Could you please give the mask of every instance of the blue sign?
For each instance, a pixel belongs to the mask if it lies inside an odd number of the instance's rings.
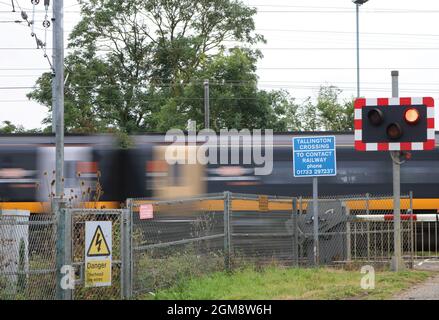
[[[336,176],[336,143],[335,136],[314,136],[312,137],[293,137],[293,163],[294,177],[308,177],[331,176]]]

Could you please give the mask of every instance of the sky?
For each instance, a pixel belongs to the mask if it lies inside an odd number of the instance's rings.
[[[258,9],[258,13],[255,17],[257,32],[265,36],[268,44],[258,45],[264,56],[258,63],[259,88],[264,89],[286,89],[300,102],[317,95],[320,85],[334,85],[343,90],[341,99],[352,99],[356,94],[356,19],[355,6],[351,0],[243,0],[243,2]],[[431,96],[439,103],[439,0],[371,0],[360,8],[360,35],[361,95],[370,98],[391,96],[391,70],[400,70],[400,96],[412,97]],[[47,108],[25,98],[40,74],[49,70],[49,62],[44,58],[42,49],[36,49],[35,39],[31,37],[31,29],[24,23],[10,23],[21,18],[19,12],[12,13],[11,0],[0,0],[0,122],[7,120],[29,129],[41,127],[41,122],[47,114]],[[65,42],[69,33],[80,18],[79,7],[76,0],[64,0],[65,10]],[[35,16],[35,32],[40,39],[47,41],[47,47],[51,48],[52,28],[48,29],[46,38],[42,22],[46,13],[41,0]],[[28,14],[32,19],[32,5],[30,0],[15,0]],[[435,117],[439,121],[439,111]],[[49,8],[49,20],[52,13]]]

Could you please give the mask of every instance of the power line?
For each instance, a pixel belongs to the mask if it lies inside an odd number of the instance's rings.
[[[0,71],[28,71],[32,70],[35,71],[39,70],[44,71],[48,71],[51,69],[47,68],[37,68],[29,67],[31,68],[16,67],[12,68],[8,67],[1,68],[0,66]]]
[[[35,32],[34,28],[35,22],[35,6],[39,3],[35,1],[33,3],[32,16],[32,20],[29,20],[29,17],[25,10],[20,6],[19,0],[11,0],[11,4],[12,8],[12,12],[16,12],[14,4],[16,4],[20,11],[21,18],[26,22],[28,26],[31,30],[31,35],[35,40],[37,49],[41,49],[45,57],[49,64],[51,69],[53,69],[51,61],[47,53],[46,41],[47,39],[47,30],[51,24],[48,20],[48,12],[49,2],[44,2],[45,10],[45,19],[43,23],[45,33],[45,37],[44,42],[39,38]],[[4,1],[0,3],[1,4],[5,5]]]
[[[312,50],[332,50],[330,51],[337,50],[357,50],[353,47],[252,47],[249,49],[270,50],[297,50],[301,51]],[[439,47],[364,47],[360,50],[374,50],[372,51],[387,50],[391,51],[398,50],[439,50]],[[0,47],[0,50],[35,50],[35,48],[29,47]],[[112,52],[112,49],[106,49],[102,48],[97,50],[97,52]],[[171,49],[180,48],[177,46],[175,46]],[[230,47],[226,49],[232,49],[236,47]],[[66,50],[71,48],[65,47]],[[51,49],[50,47],[46,49]]]
[[[319,33],[342,34],[356,34],[356,32],[347,31],[331,30],[315,30],[293,29],[269,29],[261,28],[263,29],[256,28],[255,31],[270,32],[286,32],[309,33]],[[383,32],[361,32],[362,35],[367,35],[400,36],[407,36],[412,37],[410,36],[417,37],[421,36],[424,37],[439,37],[439,34],[430,34],[408,33],[399,33],[389,32],[391,33]]]
[[[329,85],[283,85],[268,85],[270,84],[262,85],[260,83],[259,87],[287,88],[290,89],[319,89],[323,87],[333,86],[339,89],[352,91],[356,90],[354,86],[341,86],[336,84]],[[432,89],[410,88],[404,88],[405,85],[401,85],[404,91],[409,92],[420,92],[439,93],[439,89]],[[0,87],[0,90],[20,90],[39,89],[34,86],[12,86],[10,87]],[[219,98],[215,98],[212,100],[250,100],[259,99],[256,97],[223,97]],[[162,101],[170,98],[168,97],[161,98],[149,98],[141,99],[137,98],[129,99],[127,100],[133,101]],[[366,87],[365,85],[364,90],[367,91],[389,91],[388,87]],[[198,100],[202,101],[204,97],[195,98],[185,97],[170,97],[179,100]],[[75,89],[84,89],[93,88],[96,86],[75,86]],[[121,98],[119,99],[110,98],[107,100],[115,101],[126,101],[126,99]],[[212,83],[212,86],[225,86],[228,84]],[[105,88],[119,88],[121,87],[115,86],[105,86]],[[106,99],[100,99],[98,98],[94,100],[106,102]],[[160,88],[165,88],[168,87],[164,85]],[[67,93],[69,91],[67,87],[66,89]],[[238,86],[240,84],[234,84]]]
[[[267,50],[356,50],[356,48],[352,47],[288,47],[259,47],[254,49]],[[361,50],[391,50],[389,51],[398,50],[439,50],[439,47],[362,47]]]
[[[259,67],[256,69],[261,70],[286,70],[284,71],[291,70],[318,70],[316,71],[327,70],[334,71],[341,70],[356,70],[356,68],[354,67]],[[403,70],[439,70],[439,67],[400,67],[396,68],[386,67],[363,67],[360,69],[365,70],[388,70],[392,69],[392,70],[396,69]]]
[[[333,13],[342,14],[354,14],[356,9],[336,10],[305,10],[301,9],[299,10],[258,10],[257,13],[277,13],[275,14],[282,13],[284,14],[289,13],[314,13],[335,14]],[[375,13],[386,14],[430,14],[439,13],[439,10],[394,10],[366,9],[361,11],[362,13],[377,14]]]
[[[291,8],[312,9],[316,9],[343,10],[353,10],[354,6],[349,7],[321,6],[298,5],[293,5],[275,4],[251,4],[250,7],[264,7],[285,8]],[[404,12],[421,11],[427,11],[426,9],[422,10],[405,8],[401,9],[389,8],[379,8],[375,9],[369,9],[367,10],[392,11]]]

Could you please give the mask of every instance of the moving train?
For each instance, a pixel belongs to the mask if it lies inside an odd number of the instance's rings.
[[[264,175],[254,174],[259,165],[253,160],[244,162],[244,154],[250,146],[243,144],[219,148],[232,158],[234,148],[239,150],[239,159],[233,163],[222,164],[216,160],[207,164],[178,162],[172,165],[165,161],[166,147],[170,145],[163,134],[148,134],[131,136],[132,146],[127,149],[120,148],[116,138],[111,135],[66,135],[65,140],[65,161],[64,174],[65,196],[68,201],[99,203],[100,207],[117,208],[128,198],[137,198],[141,197],[167,199],[177,196],[184,197],[227,191],[250,194],[309,197],[312,193],[312,182],[310,178],[294,178],[293,173],[292,136],[335,135],[337,144],[337,176],[319,178],[319,193],[322,197],[365,194],[378,195],[392,195],[392,163],[389,154],[384,152],[358,152],[353,149],[354,137],[352,133],[287,133],[275,134],[273,138],[273,164],[271,173]],[[53,135],[0,135],[0,208],[27,209],[34,213],[48,212],[47,203],[54,190],[55,149]],[[401,194],[413,192],[415,212],[436,213],[439,209],[439,149],[432,151],[415,151],[401,169]],[[185,155],[191,147],[181,146]],[[220,158],[220,152],[212,157]]]

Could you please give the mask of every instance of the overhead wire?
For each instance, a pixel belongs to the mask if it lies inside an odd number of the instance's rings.
[[[47,29],[49,28],[50,24],[47,18],[48,16],[49,0],[44,0],[45,12],[46,15],[43,24],[45,28],[45,37],[44,42],[39,38],[35,32],[35,7],[39,4],[40,0],[31,0],[31,4],[33,5],[32,12],[32,20],[29,20],[29,17],[26,11],[20,4],[19,0],[11,0],[12,8],[12,12],[16,12],[15,5],[17,6],[20,11],[20,15],[22,19],[27,23],[27,25],[31,30],[31,37],[35,38],[36,45],[36,49],[41,49],[52,70],[53,70],[53,66],[51,61],[47,53]],[[3,1],[1,4],[5,4]]]
[[[257,68],[261,70],[317,70],[321,71],[328,70],[353,70],[357,68],[345,67],[262,67]],[[282,47],[257,47],[262,50],[353,50],[357,48],[350,48],[343,47],[339,48],[323,47],[292,47],[288,48]],[[439,50],[439,47],[415,47],[389,48],[371,47],[369,48],[362,48],[362,50]],[[439,67],[408,67],[406,68],[397,68],[401,70],[438,70]],[[293,85],[289,86],[281,86],[284,87],[293,89],[312,88],[318,88],[321,86],[296,86]],[[48,70],[44,68],[36,69],[28,69],[0,68],[0,70],[8,71],[25,70]],[[392,68],[376,67],[363,68],[361,69],[372,70],[386,70]],[[334,34],[354,34],[354,32],[333,31]],[[29,50],[26,48],[13,48],[9,49],[5,48],[0,48],[0,50]],[[35,86],[29,87],[24,87],[16,86],[17,90],[26,89],[35,89]],[[439,35],[431,34],[426,34],[422,36],[438,37]],[[315,31],[311,30],[307,32],[317,32],[328,33],[332,31]],[[414,34],[399,34],[402,36],[419,36]],[[380,89],[388,91],[388,88],[370,88],[370,90]],[[392,35],[392,33],[384,34],[386,33],[368,33],[371,34]],[[211,81],[211,86],[218,86],[219,84]],[[344,88],[355,89],[354,87],[342,87]],[[365,92],[369,90],[369,88],[364,88]],[[275,12],[270,10],[266,10],[266,12]],[[5,90],[5,87],[0,87],[0,89]],[[260,81],[259,83],[268,83],[266,82]],[[271,6],[269,5],[264,5],[264,7]],[[354,12],[352,9],[350,12]],[[35,28],[34,24],[32,28]],[[404,90],[411,92],[410,90]]]

